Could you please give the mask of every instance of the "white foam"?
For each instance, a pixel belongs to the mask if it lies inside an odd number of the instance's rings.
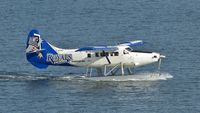
[[[76,75],[60,76],[27,76],[11,75],[0,75],[0,80],[83,80],[100,81],[150,81],[165,80],[173,78],[173,76],[171,74],[167,73],[155,73],[147,72],[145,73],[141,73],[132,75],[116,76],[111,76],[93,77],[89,77],[82,75]]]
[[[139,73],[141,74],[129,75],[119,76],[115,76],[99,77],[84,77],[83,79],[95,81],[152,81],[165,80],[173,78],[173,76],[168,73],[159,73],[161,74],[157,73]]]

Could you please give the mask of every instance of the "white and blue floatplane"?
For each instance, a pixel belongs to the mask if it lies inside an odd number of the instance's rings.
[[[28,36],[26,50],[26,55],[27,59],[30,63],[36,67],[41,69],[46,68],[50,65],[61,66],[68,66],[85,67],[87,68],[86,77],[95,77],[99,76],[104,77],[116,77],[114,76],[109,76],[111,75],[116,75],[116,73],[120,73],[120,75],[125,75],[126,73],[130,75],[134,73],[133,72],[132,69],[138,67],[157,62],[160,64],[162,58],[165,58],[165,56],[155,52],[148,52],[138,51],[134,50],[134,47],[138,46],[143,45],[143,41],[141,40],[132,41],[124,43],[119,44],[115,46],[90,46],[81,48],[73,49],[64,49],[58,48],[52,45],[43,39],[42,39],[38,30],[34,29],[32,30],[31,30]],[[117,76],[120,78],[123,76]]]

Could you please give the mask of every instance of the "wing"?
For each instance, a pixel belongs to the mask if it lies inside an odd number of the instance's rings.
[[[118,50],[118,48],[114,46],[87,46],[89,47],[85,47],[79,48],[75,51],[77,52],[82,51],[92,51],[96,52],[103,51],[110,52]],[[135,40],[137,41],[132,41],[119,44],[119,46],[139,46],[143,45],[143,41],[141,40]]]
[[[113,46],[88,46],[90,47],[85,47],[77,49],[76,52],[83,51],[92,51],[97,52],[104,51],[109,52],[118,50],[117,49],[117,48]]]
[[[119,44],[121,46],[140,46],[144,44],[145,43],[141,40],[135,40],[137,41],[132,41]]]

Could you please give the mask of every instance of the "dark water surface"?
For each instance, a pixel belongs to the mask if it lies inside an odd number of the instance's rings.
[[[33,1],[27,0],[1,0],[0,3],[0,63],[0,113],[65,113],[69,112],[110,113],[200,113],[200,46],[200,1],[196,0],[124,0],[71,0],[66,1],[62,0],[37,0]],[[138,81],[116,82],[100,82],[68,79],[69,76],[81,75],[86,70],[82,68],[64,67],[50,67],[45,70],[40,70],[35,68],[26,61],[25,52],[25,46],[27,35],[32,28],[36,28],[40,30],[42,37],[54,45],[63,48],[74,48],[92,45],[114,45],[121,42],[140,39],[146,42],[143,48],[147,50],[159,52],[167,56],[162,65],[162,72],[167,73],[173,76],[171,80],[153,81]],[[153,72],[156,68],[157,64],[137,69],[138,73],[145,72]]]

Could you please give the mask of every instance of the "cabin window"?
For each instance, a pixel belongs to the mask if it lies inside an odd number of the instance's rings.
[[[87,54],[87,57],[90,58],[91,58],[91,54]]]
[[[101,52],[100,55],[101,57],[108,56],[109,56],[109,52]]]
[[[99,57],[99,53],[97,51],[95,54],[96,57]]]
[[[114,52],[114,56],[119,56],[119,52]]]
[[[108,56],[109,56],[109,52],[105,52],[105,55]]]
[[[110,56],[113,56],[115,54],[112,52],[111,51]]]
[[[105,52],[101,52],[100,55],[102,57],[106,56],[105,55]]]

